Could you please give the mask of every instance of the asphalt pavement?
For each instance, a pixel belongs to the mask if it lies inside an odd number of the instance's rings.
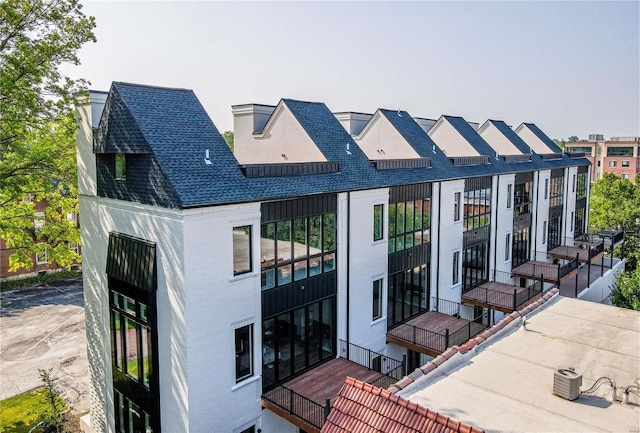
[[[89,410],[88,396],[89,382],[86,348],[84,302],[82,286],[82,277],[68,280],[62,280],[8,291],[0,292],[0,401],[42,385],[39,375],[39,369],[52,369],[52,375],[58,377],[58,385],[76,412],[81,414]]]

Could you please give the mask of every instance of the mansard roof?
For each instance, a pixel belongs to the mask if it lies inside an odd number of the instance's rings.
[[[324,103],[308,102],[286,99],[282,100],[328,161],[338,162],[338,172],[270,177],[246,177],[240,165],[192,90],[166,88],[118,82],[114,82],[106,102],[96,139],[96,153],[143,153],[157,166],[165,178],[157,184],[146,179],[138,179],[149,191],[149,196],[160,196],[158,189],[163,188],[162,194],[176,196],[168,206],[183,208],[243,202],[276,200],[287,197],[351,191],[513,172],[538,170],[589,164],[588,159],[570,159],[566,156],[558,160],[543,161],[538,159],[526,164],[507,164],[492,158],[489,164],[455,167],[436,145],[437,153],[433,154],[434,143],[407,112],[380,110],[414,149],[423,157],[433,158],[431,168],[403,168],[378,171]],[[450,117],[458,129],[478,147],[488,146],[463,119]],[[209,162],[204,161],[208,150]]]

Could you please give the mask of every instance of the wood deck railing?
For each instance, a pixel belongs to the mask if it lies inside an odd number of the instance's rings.
[[[313,401],[283,385],[270,382],[265,387],[262,397],[264,399],[293,415],[320,429],[324,424],[330,410],[330,401],[328,398],[324,406]],[[263,377],[263,381],[268,380]]]

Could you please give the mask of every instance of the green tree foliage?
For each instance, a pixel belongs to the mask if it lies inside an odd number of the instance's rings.
[[[45,431],[55,432],[59,433],[61,431],[65,421],[65,414],[67,405],[60,392],[57,385],[58,378],[52,375],[52,369],[47,370],[39,369],[40,378],[44,386],[44,392],[43,394],[46,408],[40,416],[40,421],[44,422]]]
[[[640,267],[636,267],[635,271],[625,271],[616,277],[616,283],[611,293],[610,298],[613,305],[623,308],[631,309],[636,311],[640,311]]]
[[[563,139],[553,139],[553,141],[559,148],[564,149],[566,144],[566,141]]]
[[[234,151],[234,135],[232,131],[226,131],[222,133],[222,135],[226,143],[232,152]]]
[[[625,232],[625,241],[622,247],[618,247],[614,254],[625,259],[628,265],[627,269],[635,269],[640,259],[640,227],[638,223],[640,216],[640,175],[637,175],[635,184],[612,173],[605,173],[601,179],[597,180],[591,191],[589,224],[597,229],[612,230],[620,230]]]
[[[33,265],[31,255],[46,247],[49,262],[55,260],[62,266],[68,265],[76,255],[68,250],[67,242],[79,243],[78,229],[67,220],[67,214],[77,211],[75,156],[75,121],[72,113],[73,95],[87,86],[83,80],[73,80],[59,71],[62,64],[79,64],[77,52],[85,42],[94,41],[94,19],[84,15],[77,0],[5,0],[0,3],[0,236],[7,241],[7,249],[15,248],[16,252],[9,258],[12,270]],[[35,203],[46,203],[45,215],[34,222]]]

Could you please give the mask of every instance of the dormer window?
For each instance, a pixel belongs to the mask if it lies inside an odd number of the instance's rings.
[[[115,155],[115,179],[118,181],[122,181],[126,180],[126,161],[125,154],[119,153]]]

